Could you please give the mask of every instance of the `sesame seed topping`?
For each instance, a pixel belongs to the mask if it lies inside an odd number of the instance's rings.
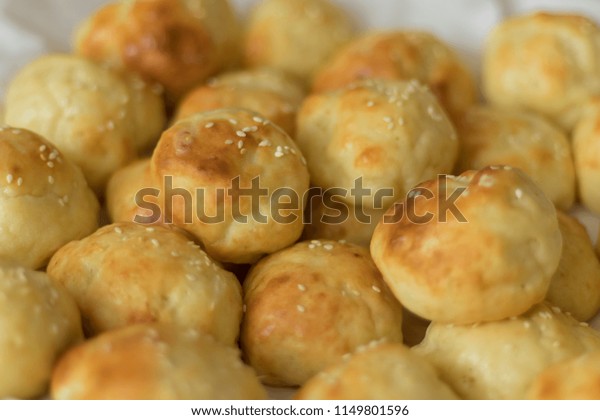
[[[398,121],[398,124],[402,126],[403,124],[404,126],[404,119],[401,117],[399,117],[397,121]]]
[[[356,291],[357,290],[352,290],[352,294],[358,297],[359,295],[360,297],[360,292]]]
[[[383,116],[383,121],[387,123],[392,123],[392,118],[389,116],[385,116],[384,118]]]
[[[228,140],[225,140],[225,144],[228,145],[230,145],[234,143],[234,141],[230,139],[226,139]]]
[[[114,130],[115,126],[114,122],[113,120],[109,120],[106,125],[107,129],[110,130]]]
[[[309,250],[310,249],[314,249],[316,246],[316,245],[311,243],[311,244],[308,245]]]
[[[258,145],[260,147],[264,147],[271,146],[271,142],[267,139],[262,139]]]
[[[122,235],[122,229],[119,227],[115,227],[114,230],[114,232],[120,235],[121,233]]]
[[[253,115],[252,120],[258,123],[263,123],[264,121],[264,119],[258,116],[254,116]]]
[[[155,231],[156,230],[152,227],[148,227],[145,229],[146,231],[151,233]]]
[[[6,178],[7,183],[11,184],[13,181],[13,176],[12,174],[8,174],[7,173]]]
[[[246,132],[245,132],[241,130],[237,130],[239,131],[236,131],[236,135],[239,137],[246,137]]]
[[[49,162],[48,160],[47,165],[49,168],[53,168],[54,166],[54,162],[50,161]]]
[[[372,107],[374,106],[374,102],[372,101],[368,101],[366,105],[368,106],[366,107]]]
[[[331,244],[326,244],[322,247],[326,250],[328,250],[328,251],[333,249],[335,247]]]
[[[372,289],[377,293],[381,293],[381,289],[378,287],[374,285],[373,284]]]
[[[239,149],[243,148],[244,144],[244,141],[243,140],[239,140],[237,143],[237,145],[238,149]]]
[[[439,121],[443,119],[443,116],[436,111],[434,107],[430,105],[427,110],[428,113],[431,118],[436,121]]]
[[[298,284],[297,287],[299,290],[303,292],[307,290],[305,285],[301,284]]]
[[[152,243],[154,247],[159,247],[159,245],[160,245],[158,240],[153,238],[152,240],[151,238],[151,243]]]
[[[278,158],[283,156],[284,154],[283,150],[281,146],[277,146],[276,150],[274,154],[274,156]]]
[[[247,149],[243,148],[241,149],[240,150],[240,154],[243,155],[247,152]]]
[[[205,126],[205,128],[210,128],[214,127],[215,123],[214,125],[214,122],[208,122]]]
[[[23,180],[22,177],[18,177],[17,180],[17,186],[19,186],[19,187],[23,184]]]
[[[228,120],[231,124],[235,125],[239,122],[235,119],[231,118]]]
[[[305,311],[305,307],[302,305],[297,305],[296,307],[298,312],[304,313]]]
[[[515,195],[517,199],[518,199],[522,198],[523,194],[523,191],[521,189],[517,188],[515,191]]]
[[[44,152],[46,150],[47,146],[46,145],[42,145],[39,147],[39,151],[42,152]]]
[[[478,185],[485,187],[490,187],[494,185],[494,180],[490,175],[484,174],[479,178]]]
[[[258,127],[254,125],[252,126],[246,127],[242,129],[242,131],[247,133],[250,132],[256,132],[258,129]]]
[[[55,180],[53,176],[51,175],[49,175],[48,178],[48,183],[50,184],[54,184]]]

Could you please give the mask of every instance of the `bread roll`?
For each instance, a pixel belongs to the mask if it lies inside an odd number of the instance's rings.
[[[50,55],[35,60],[20,71],[9,85],[6,100],[6,123],[14,126],[27,128],[44,136],[54,144],[70,159],[82,169],[90,186],[98,193],[102,193],[111,174],[135,158],[138,152],[149,147],[156,142],[165,122],[162,99],[138,78],[114,72],[81,57],[65,55]]]
[[[483,90],[488,101],[496,105],[533,110],[549,117],[567,130],[572,129],[579,117],[581,107],[587,99],[600,93],[600,30],[596,24],[583,16],[539,12],[510,18],[498,25],[489,35],[484,49],[483,66]]]
[[[353,355],[347,355],[344,360],[320,373],[308,381],[295,396],[295,399],[308,400],[449,400],[458,398],[452,389],[446,384],[440,380],[432,365],[425,359],[401,344],[379,344],[373,341],[373,345],[367,345],[358,349]]]
[[[522,171],[508,167],[490,167],[477,171],[468,171],[457,177],[443,177],[422,183],[408,194],[407,199],[391,207],[375,230],[371,243],[371,253],[387,284],[407,309],[424,318],[440,322],[461,324],[498,320],[522,314],[545,297],[551,278],[559,264],[562,241],[554,207],[541,191]]]
[[[156,400],[160,399],[219,400],[242,400],[265,399],[266,393],[253,371],[241,362],[238,350],[218,343],[209,336],[202,335],[193,330],[180,330],[171,326],[150,324],[133,326],[105,333],[72,349],[59,361],[52,375],[51,394],[52,399],[96,399],[115,399]]]
[[[428,359],[438,369],[442,380],[450,384],[461,397],[467,399],[522,399],[526,397],[527,390],[538,374],[552,364],[587,352],[600,350],[600,334],[586,325],[581,325],[571,317],[561,312],[558,308],[540,304],[521,316],[496,322],[459,326],[437,323],[432,323],[423,342],[413,349]]]
[[[367,208],[383,208],[404,196],[411,187],[440,173],[449,173],[453,167],[458,153],[458,143],[454,128],[435,98],[426,87],[414,80],[410,82],[368,80],[337,91],[311,95],[305,101],[298,115],[296,141],[307,159],[313,185],[327,189],[341,189],[347,194],[341,199],[350,204]],[[362,197],[352,193],[359,180],[370,193]],[[383,192],[381,203],[377,203],[375,196]]]
[[[179,105],[175,120],[187,117],[195,113],[224,108],[243,108],[255,111],[282,128],[292,136],[295,131],[295,123],[296,113],[304,96],[303,89],[296,80],[277,70],[264,68],[227,73],[210,80],[208,84],[196,88],[189,93]]]
[[[582,204],[589,210],[596,214],[600,214],[600,193],[597,187],[600,180],[600,97],[589,101],[584,108],[580,119],[575,126],[572,137],[573,152],[576,172],[579,197]]]
[[[203,244],[208,254],[221,262],[248,263],[256,261],[261,255],[274,252],[291,244],[299,238],[303,228],[302,217],[309,180],[304,158],[293,140],[280,128],[253,112],[239,109],[223,109],[194,115],[178,122],[164,132],[154,152],[151,163],[153,182],[161,188],[161,207],[164,219],[194,234]]]
[[[569,313],[575,318],[581,321],[586,321],[593,317],[600,308],[600,264],[595,254],[593,245],[584,226],[574,218],[558,211],[558,221],[563,240],[563,245],[561,258],[558,268],[552,278],[546,298],[550,303],[559,307],[564,311]]]
[[[1,260],[0,265],[0,338],[0,368],[2,372],[0,376],[0,398],[27,398],[42,397],[47,388],[54,364],[59,355],[70,346],[83,339],[79,312],[75,303],[65,290],[51,281],[46,274],[30,270],[15,264]]]
[[[55,251],[71,240],[82,238],[95,230],[97,226],[99,205],[97,199],[87,185],[81,171],[54,146],[42,137],[26,129],[4,127],[0,128],[0,257],[8,258],[30,268],[39,268],[44,266]]]
[[[378,31],[362,35],[338,51],[316,74],[312,91],[321,92],[338,89],[360,80],[367,78],[408,81],[414,79],[429,86],[449,115],[456,118],[478,99],[475,81],[466,66],[452,49],[441,40],[426,32],[410,31]]]
[[[246,310],[243,322],[240,343],[246,359],[256,370],[264,383],[274,385],[301,385],[318,372],[338,362],[343,355],[353,351],[359,346],[384,338],[392,342],[401,342],[402,308],[383,282],[366,249],[356,245],[314,240],[300,243],[271,255],[258,262],[251,270],[243,284]]]
[[[148,82],[158,83],[165,88],[168,101],[174,102],[193,87],[219,71],[236,63],[239,57],[239,36],[236,20],[228,0],[127,0],[107,4],[90,16],[78,29],[75,35],[75,49],[77,53],[117,68],[125,68],[140,74]]]
[[[267,66],[276,68],[309,82],[317,69],[340,47],[350,40],[354,33],[352,21],[346,13],[328,0],[264,0],[256,5],[250,15],[244,43],[244,52],[245,64],[251,67],[260,67]]]
[[[456,170],[461,172],[471,169],[480,169],[489,165],[509,165],[523,170],[542,190],[549,199],[558,207],[567,210],[572,206],[575,196],[575,172],[569,139],[561,130],[542,117],[534,113],[483,106],[469,108],[457,125],[458,136],[460,141],[460,152]]]
[[[543,370],[533,381],[528,390],[527,395],[528,399],[549,400],[596,400],[600,399],[600,351],[593,351],[552,365]]]
[[[131,223],[120,223],[103,227],[92,235],[80,241],[71,242],[56,253],[50,262],[47,271],[50,276],[65,287],[78,302],[88,335],[137,323],[157,322],[197,330],[212,335],[218,340],[233,346],[238,336],[242,312],[241,288],[235,276],[216,264],[184,234],[164,226],[149,227]]]

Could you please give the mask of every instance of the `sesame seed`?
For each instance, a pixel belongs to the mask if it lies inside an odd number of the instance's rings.
[[[241,130],[245,132],[247,133],[250,132],[256,132],[258,129],[258,127],[254,125],[252,126],[246,127]]]
[[[152,243],[154,247],[159,247],[159,245],[160,245],[158,240],[156,239],[152,239],[151,242]]]
[[[42,152],[44,152],[46,150],[47,146],[46,145],[42,145],[39,147],[39,151]]]
[[[427,110],[428,113],[431,118],[436,121],[439,121],[443,119],[442,115],[437,112],[434,108],[434,107],[430,105]]]
[[[23,180],[22,177],[18,177],[17,180],[17,186],[19,186],[19,187],[23,184]]]
[[[383,117],[383,121],[387,123],[392,123],[392,118],[388,116],[384,116],[386,117]]]
[[[48,178],[48,183],[50,184],[54,184],[55,180],[53,176],[49,175]]]
[[[62,198],[59,198],[58,200],[59,204],[63,207],[65,206],[65,204]]]
[[[373,284],[372,289],[377,293],[381,293],[381,289],[378,287],[374,285]]]
[[[263,123],[264,121],[264,119],[258,116],[254,116],[253,115],[252,120],[258,123]]]
[[[321,244],[320,240],[314,239],[309,242],[312,244],[314,244],[320,246]]]
[[[306,286],[302,284],[298,284],[297,287],[299,290],[303,292],[306,291]]]
[[[259,147],[263,147],[270,146],[271,144],[271,142],[267,139],[263,139],[263,141],[262,139],[258,145]]]
[[[524,327],[527,329],[529,329],[531,324],[530,323],[529,321],[525,321],[524,323]]]
[[[48,160],[47,165],[49,168],[53,168],[54,166],[54,162],[50,161],[49,162]]]
[[[237,130],[239,131],[236,131],[236,135],[239,137],[246,137],[246,132],[245,132],[241,130]]]
[[[225,144],[228,145],[230,145],[234,143],[234,141],[230,139],[226,139],[228,140],[225,140]]]
[[[523,194],[523,191],[521,189],[517,188],[515,191],[515,195],[517,199],[518,199],[522,198]]]
[[[214,127],[215,123],[214,125],[214,122],[208,122],[205,126],[205,128],[210,128]]]
[[[145,229],[146,231],[151,233],[155,231],[156,230],[152,227],[148,227]]]
[[[296,307],[298,312],[304,313],[305,311],[305,307],[301,305],[297,305]]]
[[[228,120],[231,124],[235,125],[239,122],[235,119],[231,118]]]
[[[47,159],[47,158],[44,154],[40,154],[40,158],[42,161],[46,161]]]
[[[374,106],[374,102],[372,101],[368,101],[366,105],[368,106],[366,107],[372,107]]]
[[[122,235],[122,229],[119,227],[115,227],[114,230],[114,232],[120,235],[121,233]]]
[[[326,250],[328,250],[328,251],[333,249],[335,247],[331,244],[326,244],[322,247]]]
[[[106,125],[107,129],[110,130],[114,130],[115,126],[114,122],[113,120],[109,120]]]
[[[360,292],[356,291],[357,290],[352,290],[352,294],[358,297],[359,295],[360,297]]]
[[[244,142],[243,140],[239,140],[237,143],[237,147],[240,149],[244,146]]]
[[[316,245],[311,243],[311,244],[308,245],[309,250],[310,249],[314,249],[316,246]]]
[[[398,124],[402,126],[403,124],[404,126],[404,119],[401,117],[399,117],[397,121],[398,121]]]
[[[8,174],[7,173],[6,178],[7,183],[11,184],[13,181],[13,176],[12,174]]]
[[[57,150],[53,150],[48,156],[49,161],[50,160],[54,160],[58,156],[58,152]]]
[[[243,155],[247,152],[247,149],[243,148],[241,149],[240,150],[240,154]]]

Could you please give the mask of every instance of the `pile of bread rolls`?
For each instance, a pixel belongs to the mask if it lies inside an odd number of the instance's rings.
[[[493,29],[484,46],[482,68],[482,102],[475,78],[450,45],[430,33],[402,28],[359,33],[351,15],[328,0],[261,0],[242,23],[226,0],[125,0],[107,4],[80,24],[72,53],[43,55],[20,70],[8,87],[0,139],[0,394],[1,398],[115,399],[268,399],[268,387],[285,387],[295,399],[600,399],[600,333],[586,324],[600,309],[600,262],[586,229],[568,213],[577,202],[600,215],[600,26],[585,17],[541,12],[510,18]],[[240,192],[257,187],[263,194],[252,199]]]

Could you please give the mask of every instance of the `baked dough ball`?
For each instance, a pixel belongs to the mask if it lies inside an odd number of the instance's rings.
[[[508,167],[490,167],[477,171],[468,171],[457,177],[443,177],[422,183],[410,192],[406,200],[391,207],[375,230],[371,243],[371,253],[387,284],[407,309],[424,318],[441,322],[461,324],[498,320],[521,314],[544,299],[552,277],[559,263],[562,241],[554,206],[522,171]]]
[[[106,206],[110,220],[113,222],[136,222],[144,224],[153,224],[162,222],[158,196],[159,192],[158,187],[154,185],[150,172],[150,158],[146,158],[134,162],[116,171],[110,179],[107,186],[106,193]]]
[[[70,159],[82,169],[90,186],[97,192],[103,192],[106,183],[113,172],[135,158],[137,152],[147,148],[158,139],[165,121],[162,99],[138,78],[114,72],[84,58],[66,55],[49,55],[34,61],[21,70],[9,85],[6,100],[6,123],[14,126],[27,128],[44,136],[54,144]]]
[[[566,210],[572,206],[575,196],[575,174],[570,142],[562,131],[537,114],[527,112],[483,106],[469,108],[457,124],[458,137],[460,141],[460,153],[456,169],[461,172],[471,169],[480,169],[489,165],[509,165],[524,170],[555,205]]]
[[[593,245],[583,225],[574,218],[558,211],[559,226],[563,239],[563,246],[561,258],[558,268],[551,281],[546,298],[550,303],[559,307],[564,311],[568,312],[575,318],[581,321],[589,320],[600,310],[600,264],[596,256]]]
[[[440,380],[432,365],[425,359],[401,344],[380,344],[374,341],[373,345],[368,345],[358,349],[354,354],[346,356],[343,361],[323,371],[308,381],[295,396],[295,399],[310,400],[448,400],[459,399],[448,385]]]
[[[596,214],[600,214],[600,191],[597,186],[600,181],[600,97],[589,101],[586,105],[580,119],[574,128],[572,140],[574,157],[578,188],[579,198],[582,204],[588,209]]]
[[[64,289],[51,281],[46,274],[30,270],[6,261],[0,261],[0,337],[0,368],[2,372],[0,379],[0,398],[28,398],[41,397],[47,389],[54,363],[60,354],[70,346],[83,339],[80,319],[76,304]]]
[[[589,98],[600,93],[600,30],[596,24],[582,16],[539,12],[508,19],[497,26],[490,34],[485,45],[483,63],[483,89],[487,100],[496,105],[534,110],[549,117],[565,128],[570,130],[578,119],[581,105]]]
[[[274,385],[301,385],[314,375],[325,368],[338,362],[342,356],[371,341],[385,338],[391,342],[401,342],[402,308],[385,285],[366,249],[352,244],[314,240],[299,243],[289,248],[266,257],[254,266],[243,283],[244,291],[245,315],[243,320],[240,343],[246,359],[256,370],[264,383]]]
[[[261,255],[274,252],[296,242],[303,229],[302,217],[309,181],[306,161],[292,139],[280,128],[253,112],[239,109],[223,109],[194,115],[180,121],[164,132],[154,152],[151,163],[153,182],[161,188],[161,208],[165,219],[195,235],[203,244],[209,255],[222,262],[249,263],[256,261]]]
[[[334,188],[346,191],[344,201],[353,205],[361,205],[365,208],[385,207],[405,195],[408,190],[418,183],[434,177],[439,173],[450,173],[457,157],[458,143],[454,128],[435,98],[426,87],[414,80],[410,82],[368,80],[337,91],[311,95],[305,101],[298,115],[296,141],[307,159],[312,184],[325,189]],[[362,197],[351,193],[359,181],[372,192]],[[384,192],[382,204],[377,205],[374,195]]]
[[[42,268],[54,252],[69,241],[87,236],[97,228],[99,205],[95,195],[88,187],[81,171],[50,143],[40,136],[25,129],[2,127],[0,131],[0,257],[9,259],[30,268]]]
[[[319,92],[337,89],[365,78],[396,80],[407,80],[416,79],[429,86],[447,112],[453,117],[457,117],[477,100],[476,85],[473,77],[466,66],[452,49],[442,41],[429,33],[414,31],[371,32],[358,38],[338,51],[329,62],[322,67],[315,77],[312,91]]]
[[[534,380],[527,393],[528,399],[551,400],[600,400],[600,351],[594,351],[564,361],[550,366],[541,372]]]
[[[147,400],[171,399],[210,400],[242,400],[265,399],[266,393],[252,369],[244,365],[240,359],[239,350],[216,342],[212,337],[200,334],[193,330],[182,330],[169,326],[152,324],[131,326],[102,334],[72,349],[59,361],[52,375],[51,396],[55,399],[124,399]]]
[[[247,31],[244,44],[244,56],[246,65],[253,67],[274,67],[303,79],[309,82],[317,69],[340,47],[350,40],[354,33],[352,21],[344,11],[327,0],[263,0],[253,10],[249,18]]]
[[[165,88],[167,97],[172,103],[195,86],[214,74],[236,63],[239,55],[239,37],[236,20],[228,0],[129,0],[107,4],[92,15],[80,26],[75,35],[75,49],[77,53],[97,61],[104,62],[114,67],[127,69],[140,74],[149,82],[156,82]]]
[[[296,113],[304,96],[303,90],[296,80],[276,70],[264,68],[260,69],[246,70],[224,74],[213,79],[206,85],[198,87],[189,93],[179,105],[175,120],[187,117],[195,113],[223,108],[244,108],[257,112],[267,119],[279,126],[292,136],[295,131],[295,123]]]
[[[241,288],[235,276],[214,263],[202,250],[183,233],[165,226],[148,227],[131,223],[119,223],[104,227],[85,239],[69,243],[54,255],[47,269],[48,274],[67,289],[75,299],[81,311],[86,329],[90,335],[136,323],[157,322],[194,329],[211,335],[223,343],[233,345],[238,336],[242,313],[242,303]]]
[[[305,227],[303,233],[303,239],[324,239],[350,242],[368,248],[375,228],[387,209],[373,209],[358,207],[342,202],[338,196],[324,195],[315,195],[310,198],[305,213]]]
[[[552,364],[587,352],[600,350],[600,334],[586,325],[581,325],[571,317],[563,313],[556,307],[550,307],[545,304],[539,304],[522,316],[495,322],[461,326],[437,323],[432,323],[423,342],[413,349],[433,363],[444,381],[450,384],[459,395],[466,399],[525,399],[527,389],[538,374]]]

